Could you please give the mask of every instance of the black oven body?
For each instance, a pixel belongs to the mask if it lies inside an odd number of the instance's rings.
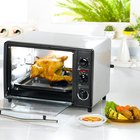
[[[44,101],[57,101],[68,102],[72,103],[73,106],[86,107],[90,112],[92,107],[93,91],[93,85],[94,79],[93,81],[94,65],[94,50],[92,49],[76,48],[72,47],[68,47],[56,45],[38,44],[34,43],[22,42],[11,41],[7,41],[4,45],[4,96],[10,101],[13,99],[37,100]],[[63,51],[72,52],[73,61],[72,64],[72,79],[73,77],[71,88],[72,86],[72,90],[66,90],[65,86],[60,89],[55,89],[40,87],[25,86],[24,84],[17,84],[13,85],[11,81],[12,81],[12,66],[11,61],[12,63],[11,49],[12,45],[15,48],[23,48],[23,47],[27,48],[31,48],[45,50],[54,50],[59,51],[57,50]]]

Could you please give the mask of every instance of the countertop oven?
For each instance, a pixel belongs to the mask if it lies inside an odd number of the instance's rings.
[[[110,58],[111,44],[109,39],[102,37],[98,37],[79,35],[63,34],[59,33],[37,32],[28,32],[12,39],[12,40],[5,42],[4,47],[4,92],[5,98],[9,101],[16,99],[20,100],[21,99],[26,100],[57,102],[67,102],[74,106],[84,107],[88,108],[88,111],[92,111],[92,107],[101,99],[106,96],[109,90],[110,72]]]

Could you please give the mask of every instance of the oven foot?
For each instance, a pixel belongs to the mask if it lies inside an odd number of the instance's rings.
[[[9,100],[8,98],[8,102],[12,102],[12,101],[11,97]]]
[[[88,112],[92,112],[92,107],[89,107],[88,110]]]
[[[106,96],[105,95],[102,99],[102,100],[106,100]]]

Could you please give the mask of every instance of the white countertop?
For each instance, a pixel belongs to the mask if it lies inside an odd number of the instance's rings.
[[[110,140],[116,140],[120,139],[126,140],[130,140],[134,139],[135,140],[139,139],[140,135],[140,123],[115,123],[117,122],[106,123],[101,126],[97,127],[87,127],[82,125],[78,123],[77,119],[77,115],[78,116],[82,114],[88,114],[87,109],[71,107],[67,109],[56,117],[59,121],[59,123],[58,124],[52,123],[41,123],[37,124],[33,123],[16,121],[0,117],[0,140],[56,140]],[[107,96],[107,100],[112,100],[119,104],[124,105],[129,104],[138,106],[140,109],[140,69],[122,68],[114,68],[111,72],[111,82],[110,91],[108,95]],[[92,113],[95,113],[104,114],[104,111],[105,101],[100,101],[98,104],[93,107],[93,109]],[[3,95],[3,88],[1,88],[0,91],[0,96],[2,99]],[[2,81],[1,79],[0,84],[1,85],[2,85]],[[0,74],[2,74],[1,71]]]

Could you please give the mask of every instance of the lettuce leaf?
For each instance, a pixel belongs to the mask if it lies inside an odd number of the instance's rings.
[[[110,108],[114,110],[115,112],[116,110],[116,106],[118,106],[115,102],[111,101],[106,101],[105,111],[105,115],[108,116],[109,114],[109,110]]]

